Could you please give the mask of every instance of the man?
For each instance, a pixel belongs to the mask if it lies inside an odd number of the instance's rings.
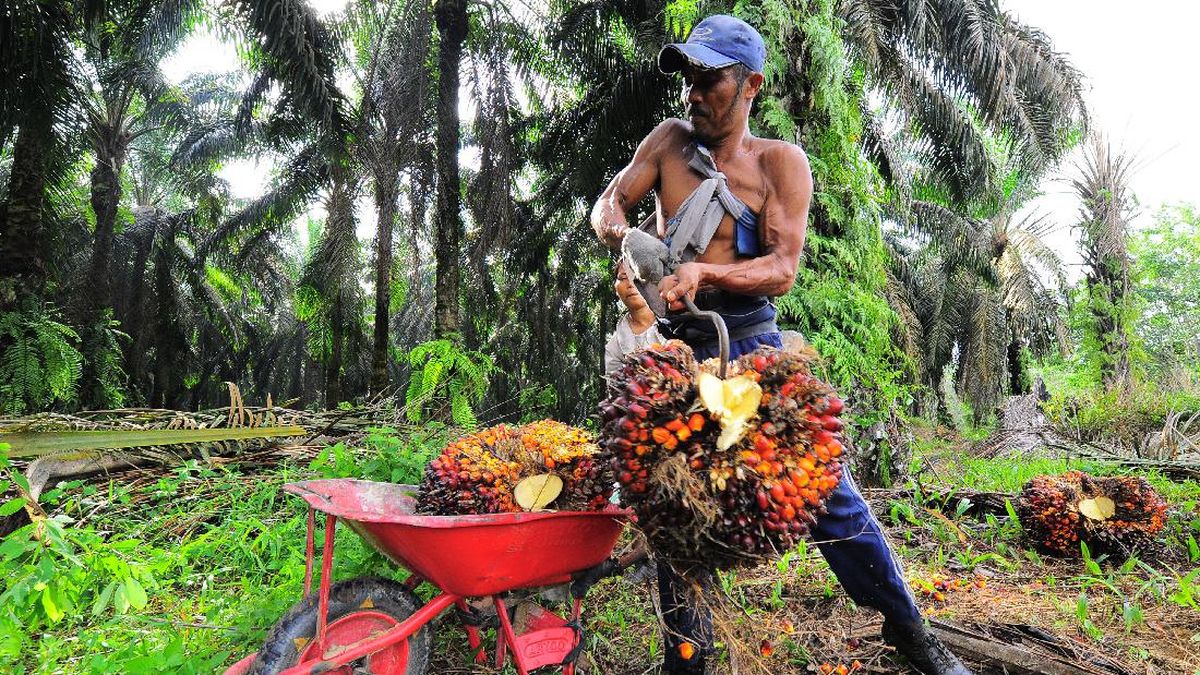
[[[617,174],[595,205],[590,219],[599,238],[611,248],[642,246],[647,234],[628,225],[626,213],[653,189],[657,203],[656,238],[669,243],[674,261],[684,260],[658,287],[662,302],[673,311],[682,310],[685,296],[723,315],[730,330],[731,359],[762,345],[782,346],[771,299],[787,292],[793,284],[804,243],[807,214],[812,194],[812,179],[806,154],[794,144],[752,137],[747,126],[751,106],[763,83],[764,43],[751,26],[730,16],[716,15],[699,22],[685,43],[668,45],[659,53],[659,66],[666,73],[682,72],[686,120],[670,119],[657,126],[639,145],[630,164]],[[883,637],[922,672],[941,675],[969,675],[969,671],[924,627],[920,614],[878,524],[847,471],[812,534],[840,582],[857,604],[873,607],[885,614]],[[660,563],[660,598],[665,619],[666,673],[703,673],[711,644],[711,616],[687,602],[684,581]],[[705,321],[673,314],[658,322],[663,335],[685,340],[702,360],[718,354],[714,331]],[[685,641],[700,647],[690,659],[677,647]]]

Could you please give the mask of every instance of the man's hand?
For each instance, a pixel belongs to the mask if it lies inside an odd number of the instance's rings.
[[[627,224],[615,222],[604,222],[598,230],[599,237],[604,244],[613,250],[619,250],[622,242],[625,236],[631,229]]]
[[[704,267],[702,263],[690,262],[679,265],[674,274],[664,277],[659,286],[660,294],[671,310],[676,311],[685,309],[684,297],[694,300],[702,280]]]

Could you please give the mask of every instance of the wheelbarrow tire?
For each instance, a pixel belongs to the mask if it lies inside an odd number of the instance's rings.
[[[422,603],[405,586],[393,581],[375,577],[362,577],[333,584],[330,588],[328,615],[328,624],[363,610],[364,604],[370,611],[388,615],[399,624],[421,608]],[[310,596],[293,606],[270,631],[249,672],[260,675],[274,675],[298,664],[305,646],[316,634],[319,603],[318,593],[314,591]],[[424,675],[427,669],[431,648],[431,628],[427,625],[407,639],[407,663],[402,675]]]

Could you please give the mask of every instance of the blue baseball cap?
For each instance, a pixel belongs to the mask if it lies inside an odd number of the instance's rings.
[[[762,72],[766,54],[764,42],[760,34],[751,26],[738,18],[727,15],[714,15],[706,18],[694,27],[685,43],[668,44],[660,52],[658,58],[660,70],[666,74],[681,71],[687,62],[704,69],[717,69],[740,63],[754,72]]]

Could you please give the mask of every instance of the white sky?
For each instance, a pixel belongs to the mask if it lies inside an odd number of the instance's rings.
[[[1200,3],[1181,0],[1142,0],[1133,4],[1111,0],[1002,0],[1002,6],[1024,23],[1038,27],[1049,35],[1058,51],[1066,53],[1087,78],[1087,101],[1091,110],[1093,127],[1106,133],[1115,148],[1127,150],[1137,158],[1138,166],[1131,183],[1141,206],[1136,222],[1140,227],[1150,223],[1154,212],[1164,203],[1190,202],[1200,204],[1200,173],[1196,168],[1200,155],[1200,143],[1196,123],[1200,100],[1194,68],[1200,64],[1200,45],[1194,31],[1200,23]],[[1031,206],[1049,214],[1063,226],[1053,239],[1056,246],[1069,262],[1079,261],[1070,227],[1077,218],[1078,203],[1065,180],[1071,175],[1072,160],[1067,162],[1062,172],[1044,181],[1043,196]]]
[[[1200,172],[1195,167],[1200,158],[1200,140],[1194,118],[1200,110],[1200,94],[1192,68],[1200,63],[1200,41],[1195,36],[1195,27],[1200,24],[1200,3],[1177,0],[1141,0],[1134,6],[1115,0],[1002,0],[1002,6],[1023,22],[1042,29],[1087,77],[1087,96],[1094,127],[1105,131],[1115,146],[1134,152],[1140,166],[1133,179],[1133,189],[1142,205],[1137,224],[1146,224],[1160,205],[1185,201],[1200,204]],[[1070,227],[1077,217],[1077,203],[1066,181],[1074,163],[1069,159],[1062,171],[1044,181],[1043,195],[1028,208],[1048,213],[1060,226],[1052,242],[1069,263],[1078,260]],[[196,34],[163,66],[168,77],[176,82],[194,72],[226,72],[238,68],[234,50],[209,34]],[[237,197],[250,198],[262,194],[274,168],[270,163],[245,160],[231,163],[222,171]],[[308,0],[322,15],[341,9],[347,0]],[[360,222],[360,231],[369,229],[374,223]]]

